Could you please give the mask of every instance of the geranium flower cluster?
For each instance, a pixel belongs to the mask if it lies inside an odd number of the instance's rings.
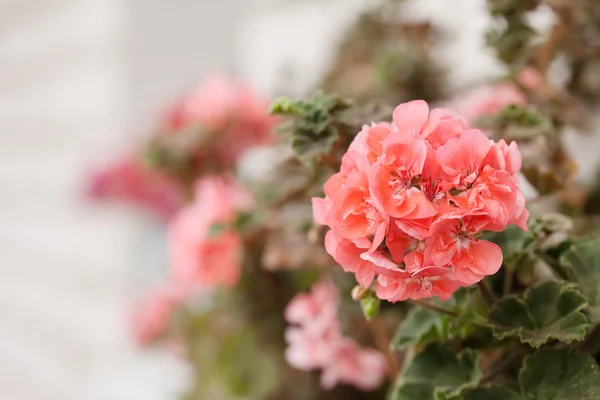
[[[443,300],[449,298],[459,287],[473,284],[498,271],[502,262],[502,253],[497,245],[479,238],[482,231],[502,231],[510,224],[516,224],[526,231],[528,215],[524,196],[519,186],[520,154],[516,143],[494,142],[479,130],[470,129],[462,117],[447,109],[435,109],[430,112],[426,101],[413,101],[399,106],[394,110],[392,123],[379,123],[364,127],[343,157],[341,169],[326,182],[324,189],[326,197],[312,199],[315,221],[332,229],[326,234],[325,245],[328,252],[345,270],[354,273],[359,284],[367,289],[377,276],[376,290],[378,297],[392,302],[438,296]]]
[[[342,336],[337,315],[339,304],[338,292],[334,284],[329,279],[324,279],[313,286],[310,293],[296,295],[287,306],[285,312],[285,318],[292,326],[287,329],[285,334],[288,345],[285,355],[289,364],[300,370],[322,370],[321,384],[325,389],[330,389],[340,383],[351,384],[363,390],[373,390],[380,386],[385,378],[387,364],[384,356],[376,350],[361,348],[353,339]]]
[[[254,201],[248,192],[229,176],[210,175],[200,179],[195,186],[195,196],[193,202],[181,210],[171,223],[169,229],[169,244],[172,279],[178,285],[193,288],[210,288],[218,286],[232,287],[239,279],[241,271],[240,262],[243,243],[239,232],[232,225],[238,212],[251,210]]]
[[[183,95],[168,109],[163,118],[160,129],[162,133],[167,135],[182,134],[191,130],[199,140],[195,149],[197,154],[192,154],[201,160],[208,159],[220,166],[232,166],[245,151],[252,147],[270,143],[273,139],[273,129],[277,119],[269,114],[269,101],[261,97],[248,85],[237,83],[222,75],[214,75],[208,77],[196,87]]]

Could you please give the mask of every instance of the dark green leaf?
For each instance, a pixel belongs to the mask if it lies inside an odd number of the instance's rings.
[[[310,101],[293,101],[284,98],[276,101],[272,108],[271,113],[282,115],[289,118],[291,122],[285,123],[279,131],[288,133],[292,148],[298,157],[311,167],[327,159],[331,165],[337,163],[351,141],[359,131],[361,125],[354,126],[350,124],[347,119],[348,114],[347,110],[351,107],[350,103],[336,96],[327,95],[322,92],[317,92]]]
[[[526,291],[523,297],[509,296],[496,303],[489,316],[489,320],[495,336],[500,339],[510,336],[518,336],[522,342],[527,343],[534,347],[538,347],[545,343],[552,337],[566,343],[583,339],[589,324],[586,317],[581,311],[587,304],[586,300],[577,289],[576,285],[564,282],[548,281]]]
[[[436,391],[441,395],[445,394],[450,395],[455,392],[459,392],[462,388],[475,386],[479,381],[481,373],[478,367],[479,358],[478,353],[470,349],[466,349],[458,354],[454,351],[439,344],[432,344],[415,356],[399,377],[396,386],[391,393],[390,400],[432,400]]]
[[[405,320],[400,325],[391,343],[392,348],[399,349],[405,348],[421,342],[430,337],[435,337],[439,336],[442,329],[442,316],[438,312],[420,307],[413,307],[409,312]]]
[[[552,349],[546,348],[539,351],[525,359],[523,368],[520,373],[519,378],[523,399],[528,400],[600,400],[600,374],[596,363],[593,358],[586,355],[578,354],[566,349]]]

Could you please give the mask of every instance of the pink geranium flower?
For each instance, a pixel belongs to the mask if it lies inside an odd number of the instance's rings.
[[[365,252],[365,249],[358,248],[355,243],[350,240],[340,237],[333,229],[327,232],[325,239],[325,246],[326,250],[345,271],[354,273],[357,281],[361,286],[366,287],[370,286],[375,276],[375,267],[373,263],[367,260],[361,259],[361,254]]]
[[[346,271],[354,273],[357,280],[363,287],[369,287],[376,278],[378,297],[391,301],[437,297],[447,300],[460,286],[469,285],[497,272],[503,262],[499,246],[479,238],[483,231],[502,231],[511,223],[527,230],[528,211],[525,207],[525,198],[519,187],[521,157],[516,143],[494,142],[477,129],[470,129],[464,119],[454,112],[446,109],[435,109],[430,112],[428,105],[421,100],[399,105],[394,111],[392,123],[379,123],[363,128],[343,158],[340,172],[332,176],[325,185],[325,199],[312,199],[316,222],[331,227],[326,236],[326,249]]]
[[[129,322],[137,342],[142,345],[147,345],[158,338],[164,333],[171,318],[172,313],[175,307],[180,303],[183,298],[180,292],[171,287],[159,289],[151,293],[137,305],[132,314]]]
[[[437,209],[416,184],[415,179],[422,175],[428,152],[428,145],[418,134],[408,134],[394,133],[386,138],[383,143],[383,152],[375,166],[371,169],[370,184],[374,195],[378,202],[382,204],[384,211],[390,216],[396,218],[417,219],[430,217],[437,214]]]
[[[526,67],[521,70],[517,73],[516,79],[519,84],[526,89],[535,91],[541,88],[544,84],[544,79],[542,75],[538,71],[532,67]]]
[[[417,300],[425,298],[438,297],[442,300],[448,300],[459,287],[464,286],[463,282],[459,281],[450,268],[444,267],[430,266],[411,272],[405,270],[393,271],[384,275],[379,275],[377,283],[376,293],[379,298],[393,302],[402,301],[410,299]]]
[[[354,153],[367,160],[371,164],[375,163],[383,151],[383,142],[393,131],[393,126],[388,123],[382,123],[380,122],[371,126],[365,125],[356,137],[350,146],[347,154],[352,154]]]
[[[169,233],[169,244],[173,278],[180,284],[193,287],[233,286],[240,278],[240,257],[243,245],[239,233],[230,226],[238,211],[247,211],[252,205],[252,200],[247,192],[230,178],[221,176],[208,176],[197,182],[194,201],[180,212],[171,223]]]
[[[376,389],[381,385],[387,370],[387,366],[385,358],[380,352],[372,349],[364,349],[359,347],[355,341],[345,338],[333,343],[330,350],[332,359],[336,362],[330,362],[325,365],[321,377],[321,383],[324,388],[331,389],[340,383],[352,385],[364,391],[368,391]]]
[[[483,162],[492,146],[493,142],[485,136],[484,132],[475,129],[464,131],[460,138],[453,138],[437,150],[437,160],[440,165],[443,172],[447,175],[446,180],[450,182],[452,186],[458,189],[465,189],[471,185],[477,178],[482,167]]]
[[[314,213],[317,222],[331,226],[335,226],[340,237],[351,240],[359,247],[374,250],[381,244],[385,237],[389,218],[376,198],[371,195],[367,174],[368,165],[362,162],[359,169],[355,160],[364,161],[359,155],[351,152],[344,157],[341,171],[333,176],[326,182],[324,190],[326,195],[325,199],[313,199]]]
[[[478,233],[485,229],[488,222],[483,218],[464,216],[460,218],[439,219],[431,226],[431,237],[427,239],[426,252],[435,265],[451,265],[455,276],[461,281],[469,285],[480,281],[484,276],[495,274],[501,266],[502,260],[502,252],[496,244],[477,238]]]
[[[285,335],[288,346],[285,353],[285,357],[289,364],[298,369],[309,371],[318,369],[322,369],[321,383],[324,388],[331,389],[340,383],[353,385],[363,390],[373,390],[380,386],[384,380],[387,369],[387,364],[384,356],[376,350],[362,348],[353,340],[342,335],[337,316],[339,304],[339,297],[335,285],[329,280],[325,279],[315,284],[310,293],[298,294],[287,306],[284,314],[287,321],[294,325],[287,328]]]
[[[430,112],[429,107],[425,101],[419,100],[409,102],[400,105],[394,110],[393,117],[393,124],[400,133],[415,133],[426,139],[435,150],[450,139],[456,137],[467,128],[467,122],[458,114],[450,110],[441,108],[435,109]]]

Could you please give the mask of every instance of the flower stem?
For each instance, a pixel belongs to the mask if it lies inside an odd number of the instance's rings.
[[[516,350],[501,360],[490,368],[483,376],[481,380],[482,383],[486,383],[489,382],[498,375],[513,367],[523,356],[524,354],[522,351]]]
[[[424,308],[430,309],[435,311],[441,313],[454,317],[458,317],[458,313],[448,309],[434,305],[428,302],[421,300],[412,300],[413,303],[418,305]]]
[[[374,337],[377,348],[383,353],[387,360],[388,364],[388,375],[390,382],[394,382],[400,371],[397,358],[390,350],[390,337],[386,326],[381,316],[377,316],[369,322],[369,326]]]
[[[526,253],[522,253],[509,263],[506,263],[504,273],[504,277],[503,294],[504,296],[509,295],[512,291],[515,275],[517,269],[517,265],[524,257]]]
[[[509,294],[512,290],[513,281],[514,273],[513,266],[511,265],[507,265],[504,272],[504,278],[503,293],[505,296]]]
[[[477,283],[478,288],[489,307],[493,306],[496,300],[494,296],[486,282],[482,280]]]
[[[584,341],[579,345],[579,350],[593,355],[598,351],[599,346],[598,346],[600,334],[600,325],[597,325],[591,330]]]

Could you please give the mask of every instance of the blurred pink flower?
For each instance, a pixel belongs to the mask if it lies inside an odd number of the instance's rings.
[[[124,201],[137,205],[148,207],[161,217],[167,219],[179,209],[184,202],[183,190],[177,182],[165,174],[144,166],[135,153],[128,153],[105,167],[96,169],[88,176],[88,195],[94,199],[105,200],[112,199]]]
[[[151,293],[137,305],[133,311],[129,322],[137,342],[141,345],[147,345],[160,337],[165,331],[167,327],[174,309],[182,300],[182,295],[171,287],[159,289]]]
[[[532,67],[526,67],[518,72],[516,79],[518,83],[526,89],[535,91],[542,87],[544,83],[544,79],[540,73],[536,69]]]
[[[330,350],[331,358],[336,361],[328,363],[323,369],[321,377],[321,385],[327,389],[331,389],[340,383],[352,385],[364,391],[369,391],[378,388],[382,383],[387,371],[387,364],[385,358],[380,352],[373,349],[368,349],[360,348],[356,342],[350,339],[344,338],[333,343]]]
[[[465,93],[460,94],[451,101],[451,107],[464,117],[471,123],[480,117],[491,116],[495,115],[504,108],[511,105],[523,106],[527,103],[526,97],[514,84],[507,82],[502,82],[494,84],[478,87]]]
[[[384,356],[376,350],[360,348],[356,342],[342,335],[337,316],[339,304],[339,296],[336,288],[330,280],[324,279],[314,285],[310,293],[298,294],[287,306],[284,314],[288,322],[295,325],[287,328],[285,335],[288,346],[285,353],[286,359],[291,366],[303,370],[309,370],[322,369],[321,384],[325,389],[331,389],[340,383],[353,385],[363,390],[373,390],[380,386],[384,380],[387,369],[387,364]]]
[[[214,157],[223,165],[231,165],[248,149],[255,146],[272,143],[273,137],[273,129],[276,123],[277,119],[269,114],[269,102],[261,97],[247,85],[237,83],[223,75],[213,75],[208,77],[197,86],[182,96],[168,109],[163,118],[161,130],[169,134],[175,134],[190,127],[196,127],[205,133],[200,152],[206,153],[201,159],[208,157]]]
[[[241,274],[240,259],[243,247],[240,234],[231,226],[238,211],[248,211],[252,206],[252,199],[247,191],[231,178],[224,176],[206,176],[196,183],[194,201],[179,212],[171,223],[169,231],[169,245],[173,279],[182,285],[189,287],[209,288],[217,286],[234,286]]]

